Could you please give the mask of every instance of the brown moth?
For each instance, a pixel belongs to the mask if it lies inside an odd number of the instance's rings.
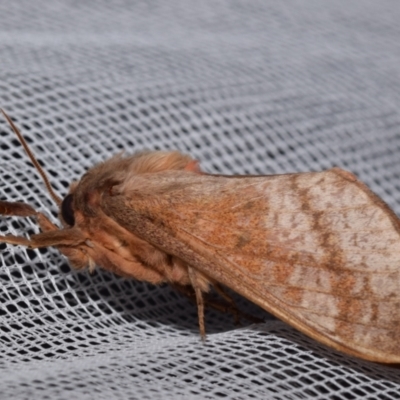
[[[55,246],[67,257],[74,268],[99,266],[123,276],[157,284],[166,282],[195,294],[201,334],[205,335],[203,294],[214,288],[227,299],[220,284],[232,289],[312,338],[347,354],[382,363],[400,363],[400,221],[386,204],[350,173],[336,168],[327,171],[265,176],[221,176],[201,173],[196,161],[177,152],[150,152],[129,156],[116,156],[92,168],[84,174],[80,181],[72,184],[68,195],[62,200],[57,196],[10,118],[3,113],[41,174],[51,195],[60,207],[61,229],[26,203],[0,202],[0,214],[36,218],[42,232],[31,237],[1,236],[0,242],[37,248]]]

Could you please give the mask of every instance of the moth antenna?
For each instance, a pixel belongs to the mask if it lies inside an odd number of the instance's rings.
[[[4,110],[0,108],[0,110],[4,116],[14,132],[17,136],[19,140],[30,159],[33,164],[41,176],[43,180],[50,195],[57,204],[60,205],[62,201],[60,197],[57,196],[52,187],[44,171],[36,159],[22,135],[19,130]]]

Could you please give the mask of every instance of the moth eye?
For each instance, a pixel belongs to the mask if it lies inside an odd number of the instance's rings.
[[[73,196],[72,194],[68,194],[63,200],[61,206],[61,213],[62,217],[67,224],[71,226],[74,226],[75,221],[73,207],[72,209]]]

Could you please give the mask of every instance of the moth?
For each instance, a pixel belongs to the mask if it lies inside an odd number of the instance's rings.
[[[66,256],[73,267],[93,269],[96,265],[120,275],[155,284],[167,283],[193,293],[197,303],[200,332],[204,337],[204,295],[213,288],[225,298],[229,298],[223,288],[228,287],[314,339],[339,351],[371,361],[386,363],[400,363],[400,221],[386,204],[351,173],[335,168],[326,171],[263,176],[227,176],[202,173],[196,160],[177,152],[145,152],[130,156],[118,155],[89,169],[78,182],[72,183],[68,193],[62,200],[55,194],[48,180],[11,119],[2,111],[5,117],[43,178],[49,193],[58,205],[62,229],[55,225],[44,215],[25,203],[0,201],[0,214],[6,216],[35,217],[42,232],[28,238],[17,236],[0,236],[0,242],[34,248],[53,246]]]

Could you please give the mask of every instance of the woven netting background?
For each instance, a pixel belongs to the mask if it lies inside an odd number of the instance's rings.
[[[325,169],[336,165],[354,172],[400,214],[400,2],[394,1],[223,1],[218,0],[186,1],[22,1],[0,2],[0,104],[16,121],[61,196],[66,193],[69,182],[79,178],[88,167],[124,149],[131,153],[143,149],[178,149],[197,158],[208,173],[264,174]],[[98,269],[94,274],[72,271],[65,258],[52,248],[33,252],[22,247],[1,245],[0,292],[0,399],[129,399],[275,398],[388,399],[400,398],[400,371],[342,355],[314,342],[241,298],[236,298],[240,308],[263,317],[266,323],[234,325],[232,316],[208,310],[206,317],[208,339],[204,344],[199,340],[196,306],[167,286],[157,287],[128,280]],[[3,119],[0,123],[1,200],[26,201],[56,220],[57,211],[39,177]],[[1,218],[0,233],[26,235],[38,231],[33,220],[17,218]]]

